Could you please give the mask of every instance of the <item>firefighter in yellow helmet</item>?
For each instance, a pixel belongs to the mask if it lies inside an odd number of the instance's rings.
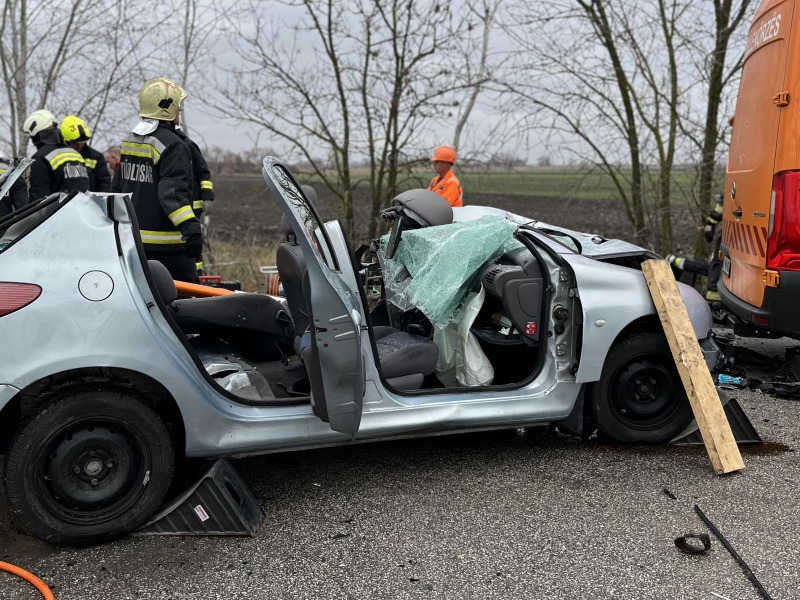
[[[23,124],[23,129],[30,137],[37,150],[32,157],[34,161],[30,170],[30,186],[29,195],[32,202],[53,193],[67,191],[87,191],[90,183],[83,157],[65,144],[57,122],[52,113],[46,110],[37,110],[30,114]]]
[[[140,121],[121,145],[121,156],[112,183],[112,192],[131,193],[146,257],[163,263],[176,280],[198,282],[195,260],[201,256],[202,240],[200,224],[192,210],[192,168],[189,148],[175,132],[175,120],[187,95],[181,86],[165,77],[146,81],[139,94]]]
[[[66,143],[82,156],[89,176],[90,183],[89,190],[100,192],[110,192],[111,178],[104,155],[88,145],[92,132],[82,119],[73,115],[69,115],[62,120],[60,127],[62,135]]]
[[[463,206],[463,190],[459,181],[453,173],[452,168],[456,161],[456,156],[455,151],[452,147],[446,146],[439,146],[431,159],[434,171],[438,174],[432,180],[428,189],[437,193],[446,199],[452,207],[459,207]]]

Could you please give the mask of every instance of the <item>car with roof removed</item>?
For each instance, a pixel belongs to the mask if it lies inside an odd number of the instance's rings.
[[[262,171],[271,197],[281,207],[291,232],[277,250],[276,261],[285,297],[239,292],[210,297],[186,297],[160,263],[146,260],[130,198],[121,194],[74,193],[49,195],[0,221],[0,438],[5,456],[4,486],[12,514],[28,532],[54,544],[87,545],[118,538],[146,524],[164,501],[180,457],[240,456],[411,437],[550,424],[577,436],[597,429],[605,438],[628,443],[665,443],[682,431],[693,416],[641,269],[642,261],[660,257],[635,245],[573,231],[486,207],[453,208],[427,189],[403,192],[384,213],[390,232],[356,255],[338,220],[323,222],[286,165],[267,156]],[[689,286],[679,285],[697,340],[710,342],[711,314],[702,296]]]

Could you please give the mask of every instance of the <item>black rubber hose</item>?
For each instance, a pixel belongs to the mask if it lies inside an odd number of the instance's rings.
[[[751,582],[766,600],[774,600],[763,587],[755,575],[749,567],[730,544],[722,534],[697,505],[695,505],[694,510],[712,532],[729,552],[736,561],[740,565]]]

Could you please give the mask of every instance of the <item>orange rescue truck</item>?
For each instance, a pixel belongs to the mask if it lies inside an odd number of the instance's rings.
[[[742,321],[751,334],[800,336],[800,26],[794,30],[795,0],[763,0],[758,9],[748,37],[742,74],[733,123],[726,176],[721,250],[723,263],[718,289],[724,305]]]

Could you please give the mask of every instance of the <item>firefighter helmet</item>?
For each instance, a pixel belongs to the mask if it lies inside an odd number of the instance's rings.
[[[52,113],[46,110],[40,109],[29,115],[23,124],[23,131],[31,137],[38,135],[43,130],[49,127],[57,125],[56,120]]]
[[[441,146],[436,149],[432,158],[431,157],[431,161],[442,161],[450,163],[455,165],[456,159],[456,155],[455,151],[452,147],[446,146]]]
[[[187,97],[187,93],[177,83],[165,78],[157,78],[146,81],[139,94],[139,105],[140,109],[139,116],[167,121],[173,121],[183,100]]]
[[[67,142],[87,142],[91,136],[90,130],[83,120],[76,116],[71,115],[64,118],[60,126],[62,135]]]

